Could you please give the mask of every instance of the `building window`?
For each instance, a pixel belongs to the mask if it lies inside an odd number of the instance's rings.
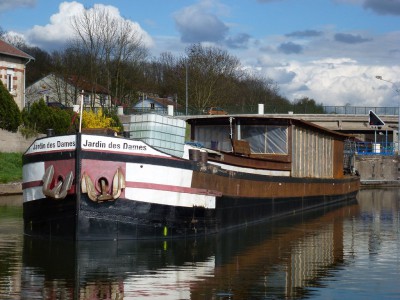
[[[150,107],[153,111],[155,108],[155,103],[150,103]]]
[[[14,71],[12,69],[8,69],[7,71],[6,80],[6,87],[9,92],[13,91],[13,81]]]
[[[90,95],[88,94],[84,94],[84,105],[90,105]]]
[[[105,106],[106,104],[106,99],[105,95],[101,95],[103,94],[99,95],[100,104],[101,106]]]
[[[6,87],[7,85],[7,89],[10,93],[12,90],[13,82],[13,78],[11,77],[14,77],[10,74],[7,74],[7,80]]]

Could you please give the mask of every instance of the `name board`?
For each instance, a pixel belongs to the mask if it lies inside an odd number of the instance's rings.
[[[82,135],[81,145],[82,149],[87,150],[96,150],[116,152],[131,152],[141,154],[153,155],[164,156],[170,156],[154,149],[149,146],[141,141],[130,140],[126,139],[110,137],[102,136],[86,135]]]
[[[107,152],[135,153],[140,154],[163,156],[169,156],[169,155],[158,151],[141,141],[138,141],[120,138],[109,137],[105,136],[85,135],[83,134],[81,138],[81,148],[84,150],[89,150]],[[70,135],[68,136],[54,136],[36,140],[25,153],[27,154],[31,154],[43,152],[68,151],[75,151],[77,144],[75,135]]]
[[[74,135],[69,135],[71,136],[66,136],[52,137],[40,139],[36,140],[30,147],[25,154],[29,154],[41,152],[64,151],[71,151],[75,150],[76,146],[76,136]]]

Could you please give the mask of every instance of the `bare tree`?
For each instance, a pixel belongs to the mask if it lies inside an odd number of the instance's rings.
[[[113,54],[115,38],[114,38],[117,33],[117,23],[115,19],[110,17],[109,16],[106,11],[102,11],[103,17],[103,23],[101,28],[100,37],[102,45],[102,54],[100,58],[100,63],[105,67],[104,70],[106,81],[107,90],[111,90],[111,63]]]
[[[86,74],[85,71],[90,69],[90,59],[86,53],[82,53],[81,49],[75,43],[70,43],[69,47],[60,53],[56,51],[52,53],[51,59],[53,64],[53,70],[57,77],[58,82],[54,82],[53,86],[59,95],[59,99],[65,99],[66,105],[78,104],[79,95],[82,91],[77,88],[72,91],[71,89],[67,89],[67,86],[63,86],[70,82],[70,78],[74,78],[76,82],[80,82],[85,78],[89,78],[91,74]]]
[[[130,76],[130,70],[139,68],[139,63],[144,61],[148,54],[147,50],[143,45],[142,38],[134,28],[132,23],[126,20],[118,20],[117,22],[117,33],[114,37],[115,39],[112,43],[114,46],[112,53],[112,64],[113,78],[114,96],[117,98],[124,98],[126,95],[126,90],[129,90],[126,85],[126,78]]]
[[[6,32],[0,25],[0,39],[4,39],[5,33],[6,35]]]
[[[121,98],[130,93],[125,91],[129,87],[125,78],[129,76],[132,69],[138,62],[146,58],[147,52],[142,42],[142,38],[136,30],[130,21],[121,19],[111,15],[106,9],[96,7],[91,10],[86,10],[80,15],[72,19],[72,24],[78,38],[77,43],[89,59],[89,80],[93,85],[100,83],[108,88],[114,98]]]
[[[189,80],[188,80],[190,104],[193,108],[200,110],[207,106],[222,105],[230,101],[227,96],[229,90],[232,86],[234,79],[239,79],[242,75],[239,68],[240,64],[239,60],[235,57],[230,55],[225,51],[214,47],[205,47],[198,44],[190,46],[186,51],[188,56],[186,61],[182,61],[182,66],[186,66]]]
[[[26,47],[26,42],[22,36],[16,35],[11,35],[5,32],[4,32],[2,36],[2,39],[8,43],[20,49],[21,48]]]
[[[248,73],[243,76],[243,78],[235,84],[234,95],[232,96],[233,100],[231,104],[233,110],[239,112],[257,110],[257,105],[261,103],[266,105],[268,109],[275,110],[273,108],[276,97],[278,97],[278,89],[275,82],[273,80],[253,74]]]
[[[102,31],[102,25],[104,21],[104,17],[106,13],[104,9],[94,9],[92,10],[84,10],[82,14],[73,18],[72,21],[72,26],[78,38],[74,41],[77,47],[81,49],[82,53],[88,57],[89,61],[88,79],[93,87],[90,106],[93,108],[95,96],[94,88],[98,81],[98,65],[103,47],[101,35]]]

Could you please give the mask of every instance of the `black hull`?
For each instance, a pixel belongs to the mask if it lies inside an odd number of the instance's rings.
[[[47,198],[23,203],[24,233],[29,236],[61,237],[68,239],[75,239],[76,235],[75,233],[76,227],[76,202],[74,197],[68,197],[60,201]]]
[[[218,198],[216,202],[216,209],[207,209],[199,207],[187,208],[148,203],[123,199],[118,199],[114,202],[94,203],[84,195],[81,196],[81,205],[77,205],[75,198],[69,197],[62,200],[42,199],[24,203],[24,227],[26,235],[56,238],[82,240],[123,240],[146,239],[164,239],[185,238],[213,234],[267,220],[296,214],[307,210],[330,206],[342,201],[355,199],[357,192],[338,196],[327,196],[281,199],[259,199],[223,197]]]

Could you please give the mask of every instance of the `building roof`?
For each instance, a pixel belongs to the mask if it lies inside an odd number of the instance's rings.
[[[176,102],[170,98],[151,97],[147,97],[147,98],[143,100],[152,101],[153,101],[157,103],[161,106],[163,107],[167,107],[169,105],[177,106],[180,107],[180,105]],[[143,101],[141,98],[136,104],[137,105]]]
[[[152,99],[156,102],[165,107],[167,107],[169,105],[175,105],[173,106],[177,105],[177,103],[171,99],[169,98],[160,98],[156,97],[158,98],[149,98]]]
[[[17,57],[28,60],[34,60],[34,58],[26,53],[13,46],[2,40],[0,40],[0,54],[16,57]]]
[[[89,81],[85,79],[75,75],[70,75],[72,76],[68,76],[67,81],[78,88],[83,90],[86,92],[92,92],[92,91],[98,94],[102,94],[109,95],[110,91],[105,87],[98,84],[93,84],[89,82]]]

